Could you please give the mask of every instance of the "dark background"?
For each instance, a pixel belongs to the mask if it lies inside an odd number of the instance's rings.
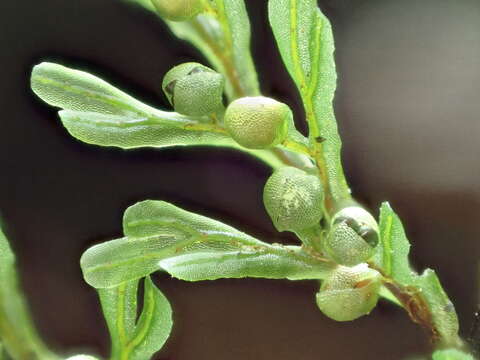
[[[81,253],[92,244],[120,235],[122,210],[135,202],[146,198],[167,200],[190,210],[215,217],[267,241],[293,241],[292,237],[276,234],[264,210],[260,194],[270,170],[249,157],[233,151],[202,148],[128,151],[85,145],[70,137],[59,123],[55,110],[35,98],[29,89],[29,74],[33,65],[46,59],[93,72],[149,104],[165,108],[167,104],[158,87],[163,75],[171,66],[186,60],[204,60],[194,49],[172,37],[156,16],[116,0],[0,1],[0,211],[19,262],[22,279],[37,325],[49,344],[60,351],[90,351],[106,356],[108,352],[108,337],[94,290],[83,282],[78,262]],[[412,258],[419,270],[429,266],[437,270],[459,313],[463,335],[468,333],[477,300],[480,198],[480,121],[480,2],[463,0],[326,0],[319,3],[333,24],[336,39],[339,82],[335,107],[344,144],[344,166],[355,195],[374,211],[387,198],[403,219],[413,245]],[[314,299],[317,283],[245,279],[185,284],[161,274],[155,279],[175,307],[175,331],[158,359],[186,360],[221,359],[399,359],[429,350],[425,334],[399,309],[382,302],[371,315],[350,323],[336,323],[324,317],[317,309]],[[292,105],[301,119],[300,102],[282,66],[266,22],[266,0],[247,0],[255,33],[254,48],[264,92]]]

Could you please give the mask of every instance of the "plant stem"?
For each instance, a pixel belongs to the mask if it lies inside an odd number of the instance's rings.
[[[193,27],[215,55],[222,65],[224,70],[224,74],[230,84],[232,88],[233,93],[228,96],[232,99],[238,98],[246,96],[241,85],[239,77],[233,62],[231,49],[222,49],[220,45],[217,40],[213,39],[211,35],[206,31],[201,23],[197,19],[193,19],[192,22]]]
[[[58,359],[58,357],[51,353],[43,343],[37,333],[32,321],[24,299],[18,288],[10,288],[10,291],[6,292],[2,291],[0,298],[0,337],[9,355],[15,360],[39,360]]]
[[[7,352],[13,360],[49,360],[58,359],[58,357],[51,353],[43,343],[36,331],[24,296],[20,288],[15,263],[15,257],[5,236],[0,228],[0,338]]]

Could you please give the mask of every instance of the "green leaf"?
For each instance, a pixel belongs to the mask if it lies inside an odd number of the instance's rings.
[[[167,113],[152,108],[140,102],[99,78],[86,72],[76,70],[54,63],[43,62],[33,68],[31,76],[31,88],[40,98],[52,106],[59,107],[63,109],[81,112],[92,112],[107,115],[115,115],[136,118],[172,116]],[[188,118],[180,116],[173,116],[173,118],[165,120],[170,122],[181,121],[187,121]]]
[[[412,282],[412,285],[420,289],[421,293],[427,304],[432,314],[432,318],[433,322],[442,342],[450,345],[457,346],[462,343],[458,335],[459,329],[459,324],[457,315],[453,304],[450,300],[445,292],[435,271],[431,269],[427,269],[419,276],[415,276]]]
[[[123,282],[137,279],[158,270],[163,270],[180,279],[189,281],[208,280],[223,278],[233,278],[256,277],[277,279],[284,278],[293,280],[306,279],[321,279],[333,267],[332,263],[315,259],[306,253],[299,247],[264,243],[225,224],[184,210],[162,201],[143,201],[127,209],[124,218],[124,230],[126,237],[97,245],[87,250],[82,257],[81,264],[85,279],[91,285],[98,288],[114,287]]]
[[[474,360],[474,357],[459,350],[455,349],[449,349],[447,350],[439,350],[434,353],[432,357],[433,360]]]
[[[161,349],[170,335],[173,324],[171,306],[166,298],[153,283],[149,276],[145,280],[144,301],[143,310],[139,318],[134,336],[131,342],[133,349],[131,360],[141,360],[148,359]]]
[[[142,360],[149,359],[162,348],[169,336],[173,325],[171,307],[168,301],[153,283],[149,276],[145,280],[143,309],[137,322],[137,302],[138,280],[121,284],[117,287],[98,290],[105,318],[106,318],[112,341],[112,348],[111,359],[134,360]]]
[[[310,131],[309,135],[311,143],[317,150],[317,164],[322,171],[328,175],[328,190],[335,201],[350,198],[350,192],[346,182],[341,162],[341,143],[333,108],[333,100],[336,87],[336,72],[334,58],[334,42],[331,26],[328,20],[318,8],[316,0],[269,0],[269,19],[283,60],[300,93],[304,105],[306,116]]]
[[[119,358],[124,348],[135,332],[135,326],[137,314],[137,293],[139,280],[126,282],[112,288],[106,289],[97,289],[100,299],[104,316],[106,320],[111,339],[111,355],[112,359]]]
[[[196,130],[203,125],[186,120],[178,119],[173,123],[168,122],[174,118],[167,115],[161,119],[153,118],[132,118],[124,116],[108,115],[90,112],[82,112],[65,110],[59,112],[63,124],[72,136],[86,143],[104,146],[113,146],[127,149],[143,147],[155,147],[159,148],[186,145],[201,145],[228,146],[233,142],[224,134],[201,130]]]
[[[50,353],[39,337],[34,326],[23,294],[20,288],[16,267],[16,261],[15,256],[3,231],[0,228],[0,338],[6,351],[13,359],[23,359],[38,358],[44,360],[52,360],[57,358],[54,354]]]
[[[387,202],[381,205],[380,216],[380,233],[381,241],[379,245],[378,252],[372,260],[375,268],[380,269],[383,275],[392,279],[398,284],[419,296],[424,300],[428,307],[432,317],[432,321],[435,329],[442,342],[447,344],[456,345],[460,343],[458,335],[459,326],[455,308],[443,289],[437,276],[433,270],[427,269],[420,275],[410,267],[408,256],[409,256],[410,244],[407,238],[401,221]]]
[[[385,201],[380,208],[379,223],[379,227],[381,240],[377,248],[377,252],[373,260],[374,263],[383,270],[384,275],[395,278],[398,282],[405,283],[410,282],[413,274],[410,265],[408,257],[410,250],[410,244],[407,238],[401,221],[392,209],[389,203]]]

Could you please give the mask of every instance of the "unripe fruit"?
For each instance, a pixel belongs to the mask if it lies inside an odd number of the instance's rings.
[[[209,68],[198,63],[189,62],[179,65],[171,69],[165,76],[162,84],[162,88],[169,101],[178,113],[191,116],[201,116],[210,114],[220,110],[223,108],[222,96],[224,88],[224,77],[220,74]]]
[[[224,120],[225,124],[227,130],[235,141],[246,148],[261,149],[275,146],[284,141],[287,136],[289,126],[289,122],[293,121],[293,116],[289,106],[270,98],[260,96],[258,97],[246,97],[235,100],[227,107]]]
[[[299,169],[292,167],[282,167],[274,172],[267,181],[264,188],[263,199],[265,207],[275,226],[278,231],[299,231],[317,225],[323,217],[323,206],[324,194],[322,185],[318,177],[307,173]]]
[[[378,226],[374,218],[364,209],[358,206],[351,206],[341,210],[333,217],[330,231],[323,243],[324,252],[340,265],[353,266],[366,261],[373,256],[375,249],[379,241],[379,233]]]
[[[159,15],[164,18],[168,20],[175,21],[182,21],[189,20],[203,11],[203,7],[202,0],[151,0]]]
[[[326,280],[324,280],[319,291],[316,296],[316,301],[319,308],[325,315],[334,320],[339,321],[350,321],[370,313],[375,306],[378,300],[381,283],[381,277],[378,272],[370,268],[365,264],[361,264],[351,268],[342,266],[338,266]]]

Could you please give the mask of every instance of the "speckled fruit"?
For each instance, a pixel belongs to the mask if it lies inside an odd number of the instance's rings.
[[[258,96],[260,97],[246,97],[235,100],[228,107],[225,114],[225,125],[232,138],[241,145],[247,148],[260,149],[271,147],[279,144],[284,141],[287,135],[289,121],[292,121],[292,113],[290,109],[287,105],[270,98]]]
[[[340,265],[353,266],[366,261],[373,256],[376,247],[379,242],[379,233],[378,226],[374,218],[364,209],[358,206],[347,207],[336,213],[332,220],[331,228],[328,235],[324,240],[323,244],[323,248],[327,255]]]
[[[323,216],[323,207],[324,193],[322,185],[318,177],[307,173],[299,169],[292,167],[284,167],[275,171],[267,181],[264,188],[263,199],[265,207],[273,222],[278,231],[283,231],[287,230],[296,231],[308,228],[317,225]]]
[[[350,267],[338,266],[326,280],[324,280],[319,291],[316,296],[316,301],[319,308],[325,315],[334,320],[339,321],[350,321],[370,313],[377,303],[381,284],[381,277],[378,272],[370,268],[365,264],[361,264],[354,267]]]
[[[162,84],[162,88],[169,101],[177,112],[185,115],[194,116],[199,116],[208,115],[218,111],[223,108],[222,96],[224,88],[224,77],[220,74],[209,68],[198,63],[188,62],[177,66],[171,69],[165,76]]]

